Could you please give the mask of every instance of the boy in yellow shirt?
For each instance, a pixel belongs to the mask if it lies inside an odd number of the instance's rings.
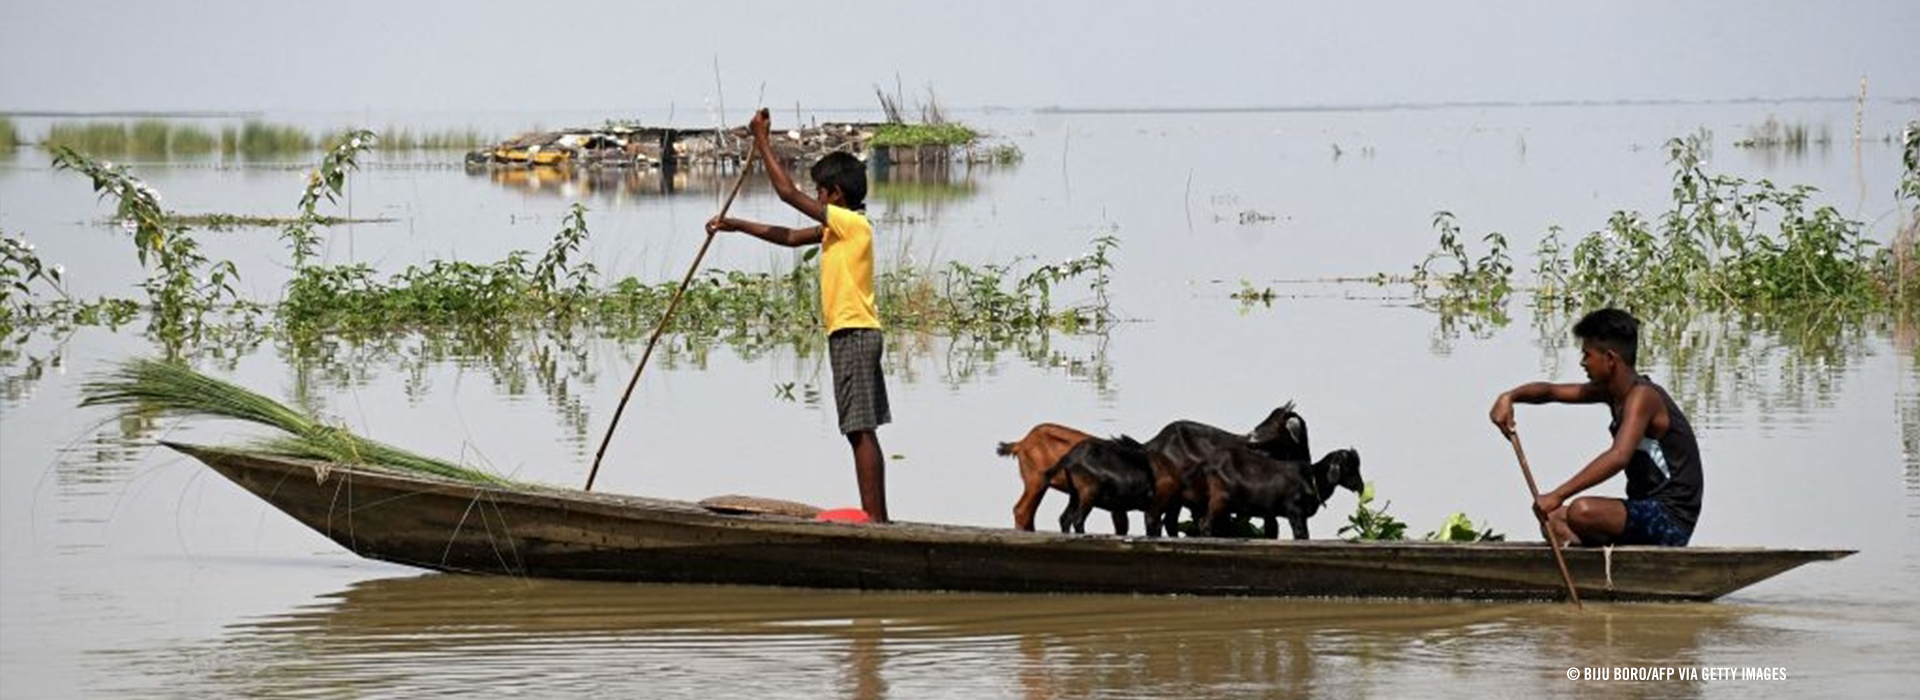
[[[798,229],[718,216],[707,223],[706,232],[737,231],[789,248],[820,243],[821,305],[826,331],[840,429],[852,448],[863,509],[874,523],[887,523],[884,464],[876,433],[877,426],[892,421],[881,366],[883,342],[874,296],[872,228],[863,211],[867,186],[865,164],[847,152],[830,152],[810,168],[816,196],[812,198],[796,187],[769,144],[770,112],[761,108],[749,123],[756,150],[774,188],[782,200],[821,225]]]

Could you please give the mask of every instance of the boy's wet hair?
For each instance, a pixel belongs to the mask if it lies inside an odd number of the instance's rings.
[[[810,169],[810,177],[819,186],[837,189],[841,192],[846,209],[864,210],[864,200],[867,190],[866,167],[858,158],[844,151],[834,151],[820,158]]]
[[[1637,344],[1639,321],[1628,312],[1613,308],[1605,308],[1587,314],[1575,324],[1572,331],[1575,337],[1592,342],[1603,349],[1612,351],[1630,366],[1636,365]]]

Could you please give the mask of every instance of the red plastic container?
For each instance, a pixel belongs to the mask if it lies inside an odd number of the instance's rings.
[[[819,521],[853,523],[871,523],[871,518],[864,510],[857,508],[841,508],[837,509],[829,509],[820,511],[814,518]]]

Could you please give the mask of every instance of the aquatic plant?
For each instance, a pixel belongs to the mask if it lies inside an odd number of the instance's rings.
[[[11,118],[5,115],[0,115],[0,154],[12,153],[21,142],[16,127]]]
[[[420,455],[387,444],[360,437],[343,428],[330,425],[245,388],[199,373],[181,364],[153,359],[133,359],[118,364],[111,372],[83,383],[81,406],[116,406],[128,415],[166,414],[228,418],[270,427],[288,433],[288,437],[264,441],[257,448],[272,453],[336,463],[368,466],[430,475],[478,484],[510,484],[507,480],[483,471]]]
[[[1006,165],[1021,162],[1024,158],[1024,153],[1018,145],[1011,143],[1003,143],[994,146],[988,150],[987,160],[995,164]]]
[[[1920,273],[1920,121],[1908,123],[1902,134],[1902,159],[1904,170],[1901,181],[1895,192],[1897,200],[1906,204],[1905,221],[1880,259],[1882,279],[1890,279],[1896,296],[1902,304],[1910,308],[1920,302],[1920,284],[1913,284]]]
[[[590,263],[572,260],[589,236],[584,206],[575,203],[561,231],[555,235],[545,254],[530,268],[526,251],[513,251],[500,261],[489,264],[439,260],[412,266],[382,282],[368,265],[302,266],[290,282],[279,308],[282,320],[302,333],[336,326],[360,330],[427,325],[495,322],[516,316],[573,315],[615,304],[594,289],[595,267]]]
[[[282,228],[301,222],[302,217],[280,217],[219,213],[197,214],[184,214],[170,211],[167,215],[167,222],[190,228],[218,231],[246,228]],[[366,217],[352,218],[320,215],[308,220],[316,226],[331,226],[347,224],[390,223],[395,219],[384,217]]]
[[[1800,152],[1805,150],[1810,143],[1825,146],[1831,143],[1830,130],[1823,124],[1817,136],[1812,136],[1812,128],[1802,121],[1789,124],[1782,123],[1771,114],[1763,123],[1749,129],[1747,138],[1734,142],[1735,147],[1753,149],[1766,149],[1779,148],[1791,152]]]
[[[1277,295],[1271,286],[1257,287],[1249,280],[1242,278],[1240,282],[1240,289],[1228,296],[1240,302],[1240,308],[1243,313],[1250,309],[1254,304],[1259,304],[1264,307],[1270,307]]]
[[[238,271],[230,261],[211,261],[199,252],[198,244],[183,226],[169,222],[160,204],[160,193],[118,165],[96,161],[63,147],[55,149],[53,165],[57,170],[76,171],[90,178],[101,199],[112,198],[116,201],[116,218],[135,243],[137,257],[144,268],[152,257],[152,271],[142,286],[148,296],[154,331],[172,343],[198,336],[205,327],[203,316],[224,300],[237,300],[232,283],[238,279]]]
[[[222,151],[230,154],[235,153],[249,157],[262,157],[301,153],[315,149],[316,139],[298,127],[248,120],[241,125],[237,132],[223,131]],[[230,133],[233,139],[230,143],[226,140]]]
[[[179,123],[170,126],[167,143],[167,152],[177,155],[198,155],[212,153],[218,149],[218,141],[215,134],[196,124]]]
[[[416,132],[410,128],[389,126],[377,134],[376,142],[381,151],[430,150],[468,150],[490,145],[498,141],[471,128]]]
[[[561,316],[600,324],[615,334],[652,326],[678,286],[669,280],[651,284],[629,277],[600,288],[594,266],[573,259],[589,235],[584,208],[576,208],[537,263],[527,251],[516,251],[493,263],[434,260],[381,280],[368,265],[308,266],[296,273],[279,308],[282,320],[303,333],[325,328],[369,330]],[[1055,328],[1073,332],[1112,323],[1108,294],[1116,236],[1096,237],[1092,252],[1016,275],[1013,265],[951,263],[941,268],[908,264],[881,270],[875,281],[880,312],[892,327],[1008,338],[1033,329]],[[673,331],[696,338],[724,338],[734,343],[792,342],[819,334],[817,247],[798,253],[784,272],[709,270],[698,273],[682,298]],[[1092,300],[1060,308],[1052,300],[1062,283],[1085,278]]]
[[[315,170],[311,172],[298,205],[298,217],[283,229],[281,238],[289,242],[295,269],[303,268],[318,253],[319,235],[315,230],[325,219],[316,211],[322,196],[329,203],[335,202],[344,189],[347,173],[358,167],[357,156],[372,145],[374,138],[370,131],[362,130],[350,130],[336,140]]]
[[[577,201],[572,206],[561,231],[555,235],[546,253],[533,269],[531,284],[533,291],[548,298],[550,307],[565,307],[571,305],[555,297],[565,296],[580,299],[592,295],[592,279],[597,273],[597,269],[590,261],[575,265],[570,263],[570,258],[577,253],[589,235],[585,217],[586,207]]]
[[[1489,233],[1481,238],[1487,249],[1477,256],[1468,250],[1452,212],[1440,211],[1434,215],[1433,224],[1440,232],[1439,249],[1426,257],[1405,280],[1413,286],[1417,306],[1437,313],[1443,321],[1436,342],[1457,336],[1461,323],[1476,336],[1481,336],[1510,322],[1505,306],[1513,289],[1511,279],[1513,268],[1506,237],[1498,232]],[[1383,282],[1392,280],[1383,274],[1378,279]]]
[[[117,155],[127,152],[127,130],[123,124],[99,122],[57,122],[51,125],[42,145],[49,150],[67,149],[98,155]]]
[[[872,147],[897,146],[963,146],[971,143],[978,138],[978,134],[966,125],[952,123],[940,124],[911,124],[889,123],[878,126],[868,144]]]
[[[34,246],[23,237],[0,234],[0,336],[9,335],[17,319],[25,320],[38,316],[41,310],[34,300],[36,286],[45,287],[65,299],[67,295],[62,285],[64,266],[57,264],[46,264],[38,255]]]
[[[1616,211],[1603,229],[1588,233],[1573,245],[1570,258],[1562,258],[1557,232],[1542,243],[1540,269],[1567,271],[1565,278],[1544,281],[1536,296],[1541,305],[1567,308],[1611,303],[1625,306],[1759,304],[1804,301],[1875,306],[1889,299],[1871,264],[1875,243],[1864,236],[1862,223],[1845,218],[1829,205],[1809,209],[1813,187],[1797,186],[1783,189],[1764,179],[1756,182],[1706,172],[1697,136],[1668,141],[1669,159],[1674,167],[1671,209],[1652,222],[1638,212]]]
[[[145,156],[164,156],[168,154],[171,131],[167,123],[156,119],[142,119],[135,122],[128,127],[127,143],[130,151],[135,154]]]
[[[1603,228],[1585,234],[1570,245],[1561,240],[1562,229],[1554,226],[1537,246],[1532,296],[1537,309],[1564,311],[1610,305],[1634,309],[1673,307],[1705,309],[1804,302],[1878,309],[1898,300],[1915,270],[1890,264],[1858,222],[1846,218],[1831,206],[1814,206],[1811,200],[1817,189],[1805,186],[1780,187],[1765,179],[1755,181],[1707,172],[1703,155],[1709,133],[1668,141],[1669,162],[1673,165],[1672,208],[1654,219],[1635,211],[1614,211]],[[1465,310],[1498,313],[1513,288],[1504,235],[1487,233],[1488,253],[1475,258],[1461,245],[1459,228],[1450,212],[1439,212],[1434,225],[1441,230],[1440,249],[1427,257],[1410,278],[1423,306],[1444,312]],[[1435,262],[1453,262],[1458,269],[1434,271]]]

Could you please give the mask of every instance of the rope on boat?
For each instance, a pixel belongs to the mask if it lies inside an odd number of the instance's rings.
[[[1606,590],[1612,591],[1614,587],[1611,569],[1611,556],[1614,546],[1609,544],[1603,547],[1603,557],[1605,572],[1605,582]]]

